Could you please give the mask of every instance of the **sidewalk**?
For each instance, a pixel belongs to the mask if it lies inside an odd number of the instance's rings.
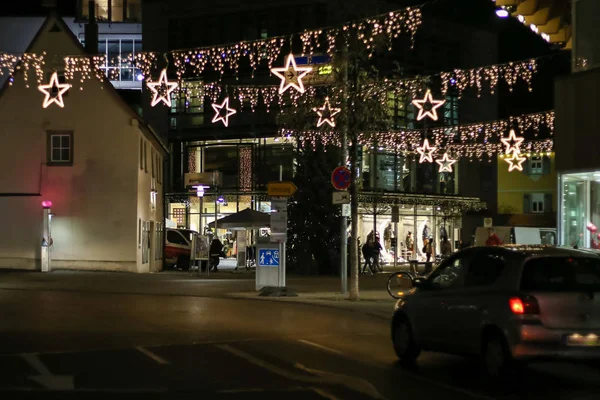
[[[245,270],[226,270],[215,273],[198,275],[198,272],[172,271],[150,274],[140,274],[111,272],[57,271],[43,273],[30,271],[0,270],[0,290],[62,291],[116,295],[123,294],[133,295],[180,296],[223,298],[239,298],[251,300],[288,302],[333,307],[361,312],[386,318],[390,318],[395,302],[389,295],[386,287],[389,273],[373,275],[359,276],[360,301],[347,301],[348,295],[341,295],[341,281],[340,277],[324,276],[302,276],[288,275],[286,287],[297,293],[297,297],[269,297],[259,296],[260,292],[255,290],[255,275],[253,270],[249,271]]]
[[[383,273],[372,276],[359,276],[359,301],[348,301],[348,294],[342,295],[341,290],[341,279],[336,277],[288,277],[286,284],[287,288],[296,292],[298,297],[277,297],[261,296],[255,291],[249,291],[229,293],[228,297],[267,301],[275,301],[306,304],[339,308],[361,312],[381,318],[389,319],[393,312],[395,301],[387,292],[387,281],[390,273]]]

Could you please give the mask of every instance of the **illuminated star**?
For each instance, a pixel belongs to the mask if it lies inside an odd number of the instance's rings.
[[[432,120],[437,121],[438,117],[436,109],[442,106],[445,102],[445,100],[434,100],[430,90],[427,90],[425,97],[421,100],[414,99],[411,103],[418,108],[419,112],[417,118],[417,122],[427,117],[431,118]],[[430,108],[426,109],[425,104],[431,104]]]
[[[279,90],[279,94],[284,93],[288,88],[293,87],[302,94],[305,90],[302,80],[312,69],[312,67],[297,67],[297,65],[293,54],[289,54],[286,59],[286,63],[284,67],[276,68],[271,68],[272,73],[280,78],[281,82]]]
[[[54,103],[58,105],[59,107],[64,108],[63,96],[71,87],[71,85],[67,83],[61,84],[59,81],[57,72],[53,72],[51,76],[50,81],[48,84],[38,86],[38,90],[45,94],[45,98],[43,104],[43,108],[47,108]],[[55,87],[57,91],[54,95],[52,92]]]
[[[325,123],[329,124],[331,127],[335,127],[335,123],[334,116],[342,110],[339,108],[332,108],[330,105],[329,98],[327,97],[324,104],[321,108],[312,108],[318,114],[319,118],[317,123],[317,127],[319,127]]]
[[[439,172],[452,172],[452,165],[457,162],[457,160],[451,159],[448,154],[449,153],[444,153],[443,157],[442,158],[435,161],[439,166]]]
[[[510,164],[509,168],[509,172],[511,172],[514,170],[523,171],[523,168],[522,163],[526,161],[526,157],[520,157],[518,153],[512,153],[514,154],[510,157],[504,158],[505,161]]]
[[[149,89],[153,92],[153,99],[151,104],[152,108],[160,102],[163,102],[166,106],[171,107],[171,93],[177,88],[178,84],[175,82],[169,82],[167,78],[166,69],[162,69],[158,82],[148,82],[147,85]]]
[[[520,146],[524,139],[523,137],[517,137],[515,131],[511,128],[508,138],[502,138],[501,141],[506,147],[506,151],[505,152],[506,154],[510,154],[512,152],[519,154],[520,152]]]
[[[419,162],[422,163],[426,161],[432,163],[433,161],[433,153],[436,151],[437,147],[433,146],[433,147],[429,145],[428,139],[425,139],[422,147],[417,147],[416,151],[420,154],[420,158]]]
[[[215,115],[212,120],[213,124],[217,122],[222,121],[226,128],[228,125],[228,121],[229,117],[237,112],[235,109],[229,108],[229,97],[226,97],[221,105],[215,104],[211,104],[215,112]],[[224,108],[224,113],[223,111]]]

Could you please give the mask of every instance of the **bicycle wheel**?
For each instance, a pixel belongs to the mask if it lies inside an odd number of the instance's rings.
[[[391,297],[395,299],[399,299],[400,298],[413,287],[413,275],[407,272],[396,272],[389,277],[387,284],[387,290]]]

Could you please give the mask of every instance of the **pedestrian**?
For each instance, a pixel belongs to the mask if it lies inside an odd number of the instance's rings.
[[[445,258],[449,257],[452,253],[452,247],[450,242],[447,237],[444,237],[440,245],[440,251],[443,258]]]
[[[426,262],[429,263],[433,252],[433,240],[430,236],[430,238],[425,239],[425,243],[423,248],[422,250],[423,252],[426,256]]]
[[[374,245],[373,247],[373,241],[369,236],[366,243],[362,246],[362,254],[365,261],[362,270],[364,272],[367,266],[373,273],[373,271],[372,261]]]
[[[211,245],[209,249],[211,266],[213,272],[218,272],[218,267],[223,250],[223,245],[215,234],[213,241],[212,239]]]
[[[493,228],[489,228],[488,231],[488,238],[485,243],[486,246],[498,246],[502,245],[502,241],[501,240],[496,234]]]
[[[383,272],[383,270],[380,263],[380,258],[382,249],[383,249],[381,244],[379,235],[376,235],[375,240],[373,244],[372,254],[373,256],[373,266],[372,270],[374,273],[377,272]]]

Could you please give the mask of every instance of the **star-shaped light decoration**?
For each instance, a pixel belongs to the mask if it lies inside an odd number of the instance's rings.
[[[440,159],[435,160],[435,161],[439,166],[439,172],[452,172],[452,165],[458,161],[450,158],[448,153],[444,153],[443,157]]]
[[[505,155],[506,154],[514,153],[519,155],[520,151],[520,146],[524,139],[523,137],[517,137],[515,131],[511,128],[508,138],[502,138],[501,141],[506,147]]]
[[[71,87],[71,85],[67,83],[61,84],[59,81],[57,72],[53,72],[51,76],[49,84],[39,85],[38,90],[45,94],[45,98],[43,104],[43,108],[47,108],[53,103],[58,105],[59,107],[64,108],[63,96]],[[56,88],[57,92],[52,94],[53,88]]]
[[[432,120],[436,121],[438,120],[437,109],[443,105],[447,101],[443,100],[434,100],[432,96],[431,92],[428,88],[424,98],[421,100],[416,99],[412,100],[412,104],[418,108],[419,112],[417,118],[417,122],[427,117],[431,118]],[[431,106],[426,107],[427,103]]]
[[[304,93],[305,89],[302,80],[312,69],[312,67],[297,67],[294,55],[290,53],[287,57],[285,66],[278,68],[271,68],[272,73],[280,78],[281,82],[279,90],[279,94],[284,93],[288,88],[292,87],[301,93]]]
[[[158,81],[154,82],[148,82],[147,84],[148,88],[153,92],[153,98],[151,104],[152,108],[160,102],[163,102],[166,106],[171,107],[171,93],[177,88],[178,84],[175,82],[168,82],[167,76],[166,69],[162,69],[161,73]]]
[[[222,121],[225,127],[229,126],[228,125],[228,120],[230,116],[236,114],[237,111],[235,109],[229,108],[229,97],[226,97],[221,105],[216,104],[212,104],[212,108],[215,110],[215,115],[212,120],[212,124],[217,122]]]
[[[505,161],[510,164],[509,167],[509,172],[511,172],[514,170],[523,171],[523,168],[522,163],[526,161],[526,157],[520,157],[520,156],[517,152],[513,153],[511,157],[504,158]]]
[[[420,154],[420,158],[419,163],[427,162],[432,163],[433,161],[433,154],[437,149],[438,148],[434,146],[430,146],[429,143],[428,139],[425,139],[422,147],[417,147],[416,151]]]
[[[329,98],[327,97],[324,104],[321,108],[312,108],[318,114],[319,118],[317,123],[317,127],[319,127],[325,123],[329,124],[331,128],[336,126],[334,116],[342,110],[339,108],[332,108],[330,105]]]

